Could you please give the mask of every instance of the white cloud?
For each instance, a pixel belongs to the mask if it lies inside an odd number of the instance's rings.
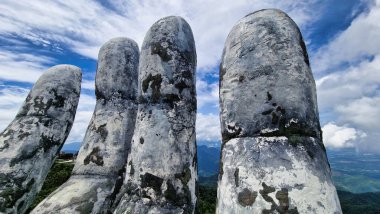
[[[36,56],[32,54],[26,53],[21,53],[3,50],[0,49],[0,79],[5,80],[17,81],[33,83],[35,82],[47,67],[45,65],[49,63],[53,63],[55,59],[45,56]]]
[[[0,131],[4,130],[10,122],[12,122],[28,94],[30,89],[16,86],[0,85]],[[67,142],[82,142],[85,133],[93,112],[95,104],[95,97],[87,95],[82,93],[79,102],[75,119],[74,124],[67,140]]]
[[[105,7],[94,1],[85,2],[72,0],[58,1],[23,1],[3,0],[0,5],[0,35],[13,34],[38,44],[46,46],[62,43],[75,52],[93,59],[97,58],[98,50],[102,44],[113,37],[124,36],[134,39],[141,45],[145,34],[149,27],[160,18],[171,15],[181,15],[188,21],[192,28],[196,42],[198,57],[198,68],[206,71],[215,66],[220,58],[225,39],[228,33],[237,20],[249,13],[264,8],[279,8],[289,13],[299,25],[309,24],[316,10],[312,5],[315,0],[298,2],[290,1],[277,1],[273,0],[267,1],[255,0],[249,1],[243,0],[231,1],[227,0],[193,1],[180,0],[176,1],[150,1],[146,0],[114,1],[108,1],[117,12]]]
[[[196,84],[197,92],[197,105],[198,109],[202,109],[204,107],[218,109],[219,107],[219,84],[217,83],[208,84],[208,83],[202,80],[197,80]]]
[[[95,90],[95,81],[93,80],[88,80],[84,79],[83,78],[82,83],[81,85],[82,89]]]
[[[326,147],[331,149],[341,148],[345,148],[354,147],[355,141],[359,140],[359,138],[361,138],[365,137],[365,134],[353,128],[351,128],[344,126],[339,126],[333,123],[328,123],[322,127],[323,133],[323,140]]]
[[[353,124],[366,130],[369,132],[373,132],[377,133],[380,129],[380,96],[376,97],[363,97],[359,99],[353,101],[345,105],[338,105],[336,110],[340,115],[339,120],[348,123]],[[374,141],[370,143],[375,143]]]
[[[334,73],[324,76],[316,81],[320,111],[328,111],[342,105],[349,103],[366,96],[368,97],[379,96],[380,76],[380,54],[375,56],[373,60],[364,60],[355,66],[352,66],[344,70],[334,72]]]
[[[82,142],[84,138],[85,134],[93,113],[95,106],[96,103],[96,99],[92,96],[91,96],[81,93],[77,110],[74,123],[69,135],[66,141],[67,143],[78,142]]]
[[[346,30],[333,39],[325,46],[319,49],[314,59],[313,69],[320,78],[316,81],[319,106],[320,111],[322,115],[330,115],[326,120],[331,122],[324,126],[324,136],[326,145],[332,147],[354,147],[359,150],[374,151],[380,151],[379,133],[380,127],[379,119],[380,111],[380,74],[380,39],[380,25],[378,21],[380,18],[380,1],[376,1],[367,14],[363,14],[357,17]],[[366,136],[361,135],[360,133],[366,133]],[[344,66],[341,65],[349,63]]]
[[[26,97],[29,91],[29,89],[24,88],[15,86],[1,85],[0,86],[0,132],[2,132],[14,118]]]
[[[197,139],[198,143],[200,141],[204,142],[206,141],[211,143],[220,142],[221,140],[221,131],[220,126],[219,115],[217,114],[206,114],[198,113],[197,116],[196,127]]]
[[[110,9],[95,1],[84,2],[72,0],[58,1],[21,1],[5,0],[0,3],[0,36],[12,44],[16,44],[15,38],[21,38],[47,49],[52,48],[58,49],[65,48],[84,56],[97,59],[98,51],[102,44],[113,37],[124,36],[134,39],[141,45],[145,34],[149,27],[160,18],[171,15],[178,15],[184,17],[189,23],[192,28],[197,47],[198,63],[198,76],[203,77],[199,73],[212,72],[220,59],[225,39],[232,26],[241,18],[251,12],[265,8],[278,8],[288,12],[297,23],[302,26],[309,24],[315,10],[311,5],[316,0],[298,2],[273,0],[267,1],[256,0],[250,1],[243,0],[231,1],[227,0],[191,1],[157,1],[139,0],[123,1],[119,0],[104,2],[110,5]],[[32,50],[21,50],[10,52],[0,46],[0,53],[7,53],[0,56],[0,79],[34,83],[46,68],[44,65],[54,63],[52,59],[37,55],[33,60],[31,54],[21,55]],[[218,141],[220,137],[219,120],[217,115],[218,103],[218,83],[209,84],[201,79],[197,81],[198,107],[211,114],[198,114],[197,130],[199,130],[198,139],[208,141]],[[93,97],[82,94],[80,100],[75,122],[67,142],[76,141],[81,141],[90,119],[95,101]],[[83,80],[82,89],[94,90],[94,80]],[[207,127],[210,133],[206,133],[204,128],[199,129],[198,127]],[[28,46],[21,39],[19,45]]]
[[[313,71],[317,73],[324,72],[330,72],[338,66],[344,63],[355,64],[363,58],[361,57],[366,57],[378,54],[380,45],[380,1],[376,0],[367,14],[362,14],[352,21],[351,25],[325,46],[319,49],[311,61],[312,63]]]

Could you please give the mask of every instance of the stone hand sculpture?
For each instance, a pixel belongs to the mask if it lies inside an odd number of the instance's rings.
[[[38,80],[31,90],[16,117],[4,131],[0,135],[0,213],[24,213],[33,201],[35,196],[41,188],[44,180],[58,153],[69,133],[73,123],[79,99],[81,79],[82,75],[81,70],[77,67],[69,65],[58,65],[47,70]]]
[[[341,213],[340,203],[331,177],[331,173],[321,135],[317,105],[316,88],[310,67],[306,48],[300,32],[296,24],[284,13],[278,10],[261,10],[248,15],[240,20],[232,29],[226,41],[220,68],[220,97],[222,138],[223,138],[220,176],[219,174],[217,213]]]
[[[127,174],[123,186],[123,193],[120,202],[113,213],[194,213],[196,201],[195,187],[197,180],[197,167],[195,133],[196,105],[195,73],[196,67],[196,51],[192,32],[190,27],[186,21],[180,17],[171,16],[159,20],[151,27],[145,37],[142,47],[140,59],[138,92],[139,96],[139,103],[135,129],[133,137],[131,150],[126,167]]]
[[[51,194],[36,207],[32,212],[37,214],[44,213],[107,213],[108,208],[111,207],[122,184],[125,172],[125,166],[131,145],[131,139],[133,134],[137,109],[136,97],[137,95],[137,86],[139,55],[138,45],[133,41],[127,38],[116,38],[110,40],[101,47],[98,57],[98,64],[95,83],[96,102],[96,106],[82,145],[79,152],[72,174],[68,181]]]

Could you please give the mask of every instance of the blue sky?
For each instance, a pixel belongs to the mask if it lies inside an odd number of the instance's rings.
[[[0,5],[0,129],[4,129],[14,117],[32,85],[48,67],[58,64],[72,64],[80,67],[83,72],[82,92],[74,125],[66,143],[81,142],[83,138],[95,104],[94,89],[94,81],[98,49],[109,39],[120,36],[132,38],[141,46],[145,34],[150,26],[160,18],[171,15],[178,15],[184,17],[192,27],[196,43],[198,59],[197,78],[198,109],[197,120],[197,141],[202,144],[219,145],[220,131],[218,109],[218,69],[225,39],[232,26],[242,17],[251,12],[265,8],[278,8],[288,13],[299,26],[307,44],[311,65],[316,82],[321,123],[324,134],[324,144],[331,149],[336,149],[352,147],[360,151],[380,152],[380,84],[380,0],[312,0],[308,1],[246,0],[194,0],[150,1],[146,0],[82,1],[71,0],[59,1],[27,1],[1,0]]]

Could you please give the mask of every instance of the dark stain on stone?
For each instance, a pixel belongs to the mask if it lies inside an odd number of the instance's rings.
[[[267,91],[267,100],[270,101],[272,100],[272,96],[269,91],[268,93]]]
[[[235,183],[236,187],[240,186],[239,185],[239,168],[236,168],[234,173]]]
[[[219,85],[221,85],[221,83],[223,80],[223,78],[226,73],[226,69],[224,68],[223,67],[223,58],[222,61],[219,66]],[[225,48],[223,51],[223,56],[225,52]]]
[[[38,147],[30,151],[27,151],[23,150],[22,149],[21,154],[20,154],[16,157],[12,159],[11,160],[9,164],[11,168],[12,167],[19,163],[20,162],[28,159],[32,159],[37,154],[40,149],[39,147]]]
[[[47,99],[49,100],[45,103],[43,102],[44,98],[45,97],[41,97],[37,96],[34,100],[33,106],[37,113],[37,114],[44,115],[45,115],[48,110],[51,106],[53,102],[53,100],[51,99]]]
[[[94,202],[88,201],[89,202],[82,203],[74,209],[76,210],[74,211],[78,211],[80,213],[91,213],[93,209],[94,205]]]
[[[287,113],[286,112],[286,110],[280,106],[279,105],[276,109],[277,112],[281,112],[283,114]]]
[[[113,191],[108,197],[107,195],[106,201],[109,201],[110,205],[108,206],[111,207],[113,206],[116,199],[117,195],[120,191],[123,185],[125,170],[126,172],[125,167],[122,167],[118,172],[118,176],[115,183]]]
[[[175,204],[178,206],[183,206],[181,205],[189,204],[191,201],[191,192],[188,186],[189,185],[187,185],[191,178],[191,174],[190,165],[189,163],[186,163],[181,173],[178,173],[174,175],[176,179],[178,179],[181,181],[182,185],[182,191],[179,193],[177,193]]]
[[[139,140],[140,144],[144,144],[144,138],[142,137],[141,136]]]
[[[189,70],[185,70],[183,71],[182,72],[182,77],[187,79],[191,79],[192,81],[193,77],[192,72]]]
[[[9,136],[15,133],[16,132],[12,129],[8,129],[8,128],[4,130],[1,134],[1,136],[5,137],[4,138]]]
[[[105,100],[106,98],[104,94],[96,87],[95,86],[95,91],[96,99],[98,100],[102,99]]]
[[[272,103],[272,106],[275,106],[273,107],[277,106],[277,103]]]
[[[245,77],[243,76],[239,76],[239,81],[240,83],[244,81]]]
[[[9,145],[8,140],[4,140],[3,142],[3,146],[1,148],[0,146],[0,151],[2,151],[9,148]]]
[[[21,140],[31,135],[29,132],[24,132],[21,130],[20,129],[20,134],[18,136],[19,139]]]
[[[99,147],[94,147],[90,154],[84,159],[84,165],[86,165],[90,163],[91,162],[92,162],[99,166],[103,166],[104,162],[103,161],[103,157],[99,155],[100,151]]]
[[[263,115],[270,115],[268,114],[272,113],[273,109],[268,109],[270,110],[267,110],[261,113]]]
[[[325,206],[319,201],[316,203],[321,207],[325,208]]]
[[[193,157],[192,166],[195,167],[196,172],[197,170],[197,166],[198,168],[197,163],[198,162],[197,155],[197,149],[195,149],[195,153]]]
[[[280,204],[278,205],[284,210],[288,210],[289,206],[288,190],[286,188],[282,188],[281,191],[278,191],[275,196],[278,200]]]
[[[165,198],[169,201],[172,202],[178,201],[177,200],[177,195],[175,187],[173,185],[170,180],[167,180],[166,185],[167,183],[167,188],[164,193]]]
[[[108,132],[106,128],[106,124],[102,124],[104,125],[100,125],[95,131],[97,133],[99,133],[102,139],[106,139],[108,135]]]
[[[164,99],[165,102],[167,102],[171,103],[176,102],[180,100],[179,96],[176,94],[165,94]]]
[[[223,163],[220,159],[219,169],[219,173],[218,180],[220,181],[222,179],[224,172],[223,167]]]
[[[24,195],[30,192],[32,188],[35,183],[35,179],[33,178],[29,180],[25,186],[22,184],[25,179],[26,181],[26,177],[22,177],[18,178],[7,179],[6,175],[2,174],[0,174],[0,178],[3,182],[3,180],[9,180],[5,182],[7,183],[11,183],[14,185],[6,187],[3,187],[1,192],[0,193],[0,198],[2,199],[2,203],[0,203],[0,212],[2,213],[6,213],[7,209],[7,208],[16,206],[16,203],[19,202],[19,205],[17,207],[18,210],[21,210],[24,204],[24,202],[23,201],[19,201]]]
[[[284,188],[281,188],[275,195],[276,199],[281,203],[277,204],[272,197],[267,194],[269,194],[275,192],[275,188],[270,186],[267,186],[264,181],[262,184],[263,190],[259,191],[262,196],[264,200],[272,204],[270,209],[263,209],[262,212],[264,214],[268,214],[277,212],[283,214],[298,214],[298,211],[296,207],[292,209],[289,209],[289,204],[288,189]]]
[[[57,107],[64,107],[65,101],[65,97],[58,94],[56,89],[52,89],[52,91],[54,95],[55,98],[53,104],[54,105]]]
[[[260,190],[259,193],[261,194],[265,201],[270,202],[270,203],[274,202],[272,198],[267,194],[269,194],[273,192],[275,192],[275,188],[273,187],[267,186],[264,181],[262,184],[263,190]]]
[[[307,153],[311,159],[314,159],[314,155],[311,151],[307,151]]]
[[[175,178],[178,179],[180,179],[184,185],[188,185],[186,184],[190,181],[191,177],[191,171],[189,167],[191,165],[187,163],[184,167],[182,172],[180,173],[175,174]]]
[[[300,45],[302,49],[303,54],[305,63],[309,66],[310,66],[309,58],[308,55],[306,46],[304,41],[302,37],[302,36],[299,37],[301,37],[300,41]],[[301,33],[299,34],[301,35]]]
[[[153,76],[152,74],[149,74],[146,79],[143,80],[142,84],[142,88],[143,92],[147,92],[149,85],[152,90],[152,100],[153,102],[157,102],[158,101],[161,94],[160,91],[162,79],[161,74],[157,74]]]
[[[46,136],[43,134],[42,136],[41,134],[41,139],[42,147],[44,151],[45,152],[46,152],[51,149],[51,148],[55,146],[59,146],[61,145],[61,141],[54,140],[53,136]]]
[[[243,191],[238,193],[238,200],[239,204],[245,207],[248,206],[252,206],[254,203],[258,195],[259,194],[255,191],[250,191],[249,189],[245,188],[244,187]]]
[[[222,139],[223,143],[224,143],[233,138],[235,138],[239,136],[242,130],[242,128],[235,125],[236,126],[227,125],[227,129],[224,129],[223,133],[222,134]]]
[[[130,168],[130,173],[128,174],[133,175],[135,171],[134,168],[132,161],[129,162]]]
[[[183,89],[188,88],[190,87],[186,84],[186,82],[185,81],[181,81],[177,83],[176,82],[175,86],[179,91],[180,95],[182,93]]]
[[[172,59],[172,57],[168,52],[167,48],[162,47],[161,43],[164,41],[160,41],[151,44],[151,52],[152,54],[156,54],[165,62],[167,62]],[[170,41],[165,41],[170,44],[168,45],[170,46],[172,45],[168,42]]]
[[[144,188],[149,187],[153,189],[159,194],[161,194],[161,186],[163,182],[163,179],[154,175],[149,173],[145,173],[144,175],[140,175],[141,181],[141,187]]]
[[[279,120],[279,116],[274,112],[273,111],[271,115],[272,117],[272,124],[277,124]]]

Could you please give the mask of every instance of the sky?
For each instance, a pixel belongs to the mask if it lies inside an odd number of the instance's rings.
[[[173,15],[181,16],[187,20],[193,30],[197,51],[197,77],[196,81],[198,108],[196,129],[198,145],[220,146],[219,99],[219,67],[222,51],[226,37],[233,26],[239,19],[254,11],[267,8],[278,8],[287,13],[299,26],[307,45],[311,66],[317,87],[318,103],[324,142],[328,149],[354,148],[359,152],[373,152],[380,153],[380,80],[380,0],[307,0],[303,1],[281,0],[196,0],[192,1],[186,0],[128,0],[91,1],[65,0],[57,1],[37,0],[1,0],[0,5],[0,132],[12,121],[32,86],[43,72],[50,67],[59,64],[72,64],[81,68],[83,73],[82,90],[74,124],[66,144],[82,141],[95,106],[94,83],[97,55],[102,44],[114,37],[128,37],[134,40],[141,46],[145,33],[154,22],[163,17]]]

